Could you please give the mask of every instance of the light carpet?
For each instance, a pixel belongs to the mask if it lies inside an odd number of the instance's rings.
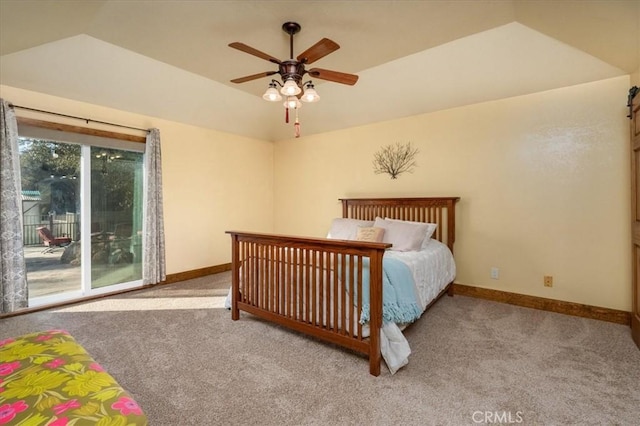
[[[229,272],[75,305],[0,320],[0,339],[49,328],[66,329],[138,400],[153,425],[339,425],[346,424],[463,425],[507,423],[529,425],[640,425],[640,352],[633,343],[627,326],[529,309],[461,296],[444,297],[404,332],[413,350],[407,366],[392,376],[384,366],[380,377],[368,375],[368,362],[363,356],[300,335],[243,313],[236,322],[222,306],[230,281]]]

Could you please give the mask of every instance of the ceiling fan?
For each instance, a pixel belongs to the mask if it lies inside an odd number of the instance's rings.
[[[358,80],[358,75],[318,68],[305,69],[305,66],[310,64],[337,50],[341,47],[329,38],[324,38],[300,54],[294,60],[293,36],[301,30],[301,26],[295,22],[285,22],[282,26],[283,31],[290,36],[290,59],[282,61],[272,56],[240,42],[232,42],[228,46],[266,60],[278,65],[278,71],[268,71],[230,80],[234,83],[242,83],[274,75],[279,74],[282,82],[272,79],[267,90],[263,96],[265,100],[274,102],[282,100],[281,94],[286,97],[284,104],[286,111],[286,122],[288,122],[289,109],[296,110],[296,137],[299,137],[299,123],[297,119],[297,111],[301,106],[300,100],[307,102],[315,102],[320,99],[311,80],[303,82],[303,78],[306,73],[311,77],[353,86]],[[280,85],[280,94],[276,89]]]

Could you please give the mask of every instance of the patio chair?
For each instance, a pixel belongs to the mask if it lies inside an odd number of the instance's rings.
[[[57,248],[61,248],[66,246],[71,243],[72,239],[68,237],[54,237],[52,233],[48,228],[43,226],[36,228],[39,235],[43,241],[45,248],[42,253],[48,253],[52,252]]]

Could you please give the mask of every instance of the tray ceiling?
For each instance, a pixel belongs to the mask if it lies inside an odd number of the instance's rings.
[[[640,3],[635,1],[402,1],[268,1],[79,1],[4,1],[0,2],[0,80],[1,84],[266,140],[276,140],[292,138],[293,126],[284,124],[284,108],[261,100],[269,78],[238,85],[228,82],[233,78],[275,69],[271,63],[227,47],[230,42],[239,41],[284,60],[288,55],[288,36],[280,29],[283,22],[291,20],[301,23],[302,31],[294,37],[296,54],[326,36],[341,45],[340,49],[317,62],[313,66],[358,74],[361,78],[355,87],[315,80],[321,102],[304,106],[300,111],[303,136],[470,104],[568,86],[638,72],[640,55],[639,38]]]

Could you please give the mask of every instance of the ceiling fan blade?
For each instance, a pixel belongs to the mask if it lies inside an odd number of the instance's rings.
[[[357,75],[344,73],[330,70],[315,68],[313,68],[307,71],[308,74],[316,78],[349,85],[353,85],[357,82],[359,77]]]
[[[273,75],[277,73],[276,71],[271,71],[267,72],[264,72],[257,74],[252,75],[234,79],[230,82],[237,83],[242,83],[253,80]]]
[[[297,60],[305,64],[310,64],[335,51],[341,47],[338,44],[328,38],[324,38],[318,42],[314,45],[309,48],[305,51],[297,56]]]
[[[229,47],[231,47],[252,55],[256,56],[274,63],[279,64],[282,62],[274,57],[258,50],[247,45],[243,43],[237,42],[229,43]]]

